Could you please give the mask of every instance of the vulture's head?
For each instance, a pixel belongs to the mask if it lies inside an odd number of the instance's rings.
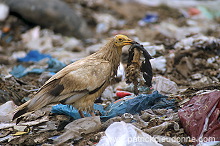
[[[134,41],[126,36],[124,35],[116,35],[114,38],[114,44],[118,47],[122,47],[126,45],[130,45],[134,43]]]

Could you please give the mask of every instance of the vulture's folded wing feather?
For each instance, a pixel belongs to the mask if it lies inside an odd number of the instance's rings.
[[[30,110],[35,110],[45,106],[51,103],[55,103],[65,101],[69,99],[67,98],[71,98],[71,102],[75,101],[88,94],[90,94],[94,92],[102,86],[106,82],[106,78],[111,75],[111,70],[110,63],[107,61],[99,59],[99,60],[95,59],[97,60],[87,60],[86,62],[82,62],[83,60],[79,63],[75,64],[71,64],[62,70],[62,72],[59,72],[51,79],[46,82],[31,101],[28,106],[29,111]],[[60,74],[62,73],[66,72],[65,73],[67,74]],[[80,66],[78,65],[81,64]]]

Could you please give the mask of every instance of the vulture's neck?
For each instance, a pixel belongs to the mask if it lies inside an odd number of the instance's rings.
[[[102,47],[99,51],[94,54],[97,58],[100,58],[110,62],[112,65],[112,69],[113,71],[117,71],[117,69],[119,65],[122,52],[122,47],[117,47],[119,46],[114,45],[114,40],[112,39],[108,41],[106,45]]]

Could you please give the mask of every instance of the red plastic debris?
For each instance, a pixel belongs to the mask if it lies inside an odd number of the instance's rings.
[[[117,96],[121,98],[127,96],[132,95],[132,93],[125,91],[118,91],[116,92],[116,96]]]
[[[216,91],[209,93],[205,94],[201,94],[193,97],[183,108],[178,111],[178,114],[180,118],[180,120],[186,132],[191,138],[195,139],[195,143],[201,142],[216,141],[220,141],[220,91]]]
[[[188,10],[188,13],[192,16],[197,15],[201,13],[199,9],[195,8],[191,7],[193,8],[189,8]]]

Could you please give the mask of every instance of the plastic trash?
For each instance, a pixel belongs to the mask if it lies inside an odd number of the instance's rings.
[[[154,77],[153,80],[153,85],[152,83],[153,88],[162,94],[174,94],[178,92],[178,87],[176,83],[166,78],[161,76],[156,76],[158,77]]]
[[[208,64],[211,64],[219,59],[219,56],[215,56],[215,57],[208,58],[207,61]]]
[[[102,101],[108,101],[112,102],[115,100],[113,98],[115,95],[114,91],[113,86],[112,87],[111,85],[107,87],[101,95],[101,97],[100,97]]]
[[[53,52],[51,51],[55,49],[55,47],[53,47],[53,40],[52,40],[54,36],[52,35],[54,34],[50,32],[52,31],[45,30],[41,30],[39,26],[33,28],[21,35],[22,39],[23,44],[24,42],[25,47],[31,50],[37,50],[41,52]]]
[[[96,13],[95,15],[94,13],[94,17],[98,23],[96,28],[96,32],[99,33],[104,33],[108,31],[109,31],[109,29],[117,26],[118,24],[118,22],[116,18],[112,15],[105,13],[106,14],[101,13],[103,14],[99,13],[101,14]]]
[[[67,105],[60,104],[53,106],[51,111],[52,113],[63,114],[73,117],[75,119],[79,119],[81,118],[80,114],[79,114],[77,109],[70,105]],[[93,108],[96,110],[97,110],[102,114],[103,114],[104,116],[105,112],[102,105],[100,105],[94,104]],[[85,112],[83,112],[85,116],[92,116],[89,113]]]
[[[200,10],[194,7],[192,7],[188,9],[188,12],[190,16],[192,16],[200,14],[202,12]]]
[[[163,132],[164,134],[164,132],[168,127],[169,126],[173,125],[173,123],[171,122],[165,122],[161,124],[160,125],[149,128],[144,129],[144,133],[145,132],[152,135],[161,135]]]
[[[66,49],[65,50],[69,51],[73,51],[75,48],[80,49],[76,51],[82,51],[80,48],[82,45],[81,41],[77,39],[72,37],[72,38],[65,39],[64,43],[62,47]]]
[[[174,100],[170,100],[166,99],[169,97],[160,94],[158,93],[160,92],[156,91],[151,94],[142,94],[135,97],[131,96],[127,96],[124,98],[118,100],[111,104],[105,109],[106,111],[106,115],[101,117],[103,121],[113,117],[120,115],[122,115],[125,113],[136,114],[146,109],[150,109],[148,108],[155,109],[163,108],[168,109],[175,109],[175,102]]]
[[[165,72],[166,70],[166,58],[163,56],[159,56],[161,57],[154,58],[150,60],[150,62],[152,66],[153,69],[156,69],[160,71]]]
[[[213,91],[209,93],[204,93],[193,97],[187,104],[185,104],[183,108],[178,111],[179,116],[182,124],[187,134],[193,138],[196,139],[195,143],[201,142],[206,141],[204,142],[213,141],[220,141],[220,136],[219,138],[220,132],[220,124],[219,120],[220,112],[220,91]]]
[[[156,13],[147,13],[144,18],[143,18],[137,23],[141,26],[145,26],[143,25],[150,23],[154,23],[158,21],[158,14]]]
[[[147,45],[149,46],[144,46],[144,48],[148,51],[151,56],[157,55],[155,54],[158,52],[164,52],[165,50],[164,45],[156,45],[158,46],[154,45]]]
[[[121,80],[125,80],[125,69],[122,63],[120,63],[120,64],[117,71],[117,78],[120,78]]]
[[[55,72],[57,72],[66,66],[67,65],[63,63],[56,59],[51,57],[48,55],[41,54],[37,51],[29,51],[32,53],[28,53],[26,57],[19,59],[19,61],[22,61],[27,62],[32,61],[37,62],[45,58],[48,58],[49,56],[49,60],[44,64],[47,64],[47,66],[38,65],[38,67],[36,64],[27,68],[22,65],[15,66],[10,73],[11,74],[16,77],[19,78],[24,76],[28,74],[28,73],[32,73],[41,74],[41,73],[46,71],[54,73]]]
[[[26,126],[22,126],[22,128],[15,128],[18,126],[14,126],[14,129],[19,131],[15,132],[17,133],[11,134],[13,136],[17,136],[24,135],[30,132],[30,128],[29,128]],[[20,125],[19,127],[21,127]]]
[[[191,75],[192,79],[193,79],[197,80],[202,78],[204,76],[200,73],[196,73],[196,74]]]
[[[12,128],[14,128],[14,130],[21,131],[26,131],[24,130],[28,127],[26,126],[20,125],[16,125]]]
[[[190,37],[185,38],[176,43],[174,46],[175,49],[184,49],[186,50],[192,48],[196,47],[194,48],[212,49],[216,49],[215,45],[216,46],[219,46],[220,44],[220,39],[210,36],[206,36],[199,34],[195,35],[194,35]]]
[[[191,34],[202,33],[202,31],[206,29],[208,26],[210,29],[210,26],[202,25],[204,26],[197,25],[186,27],[180,27],[176,25],[173,23],[163,21],[163,22],[160,23],[156,29],[161,33],[166,36],[170,38],[174,38],[178,40],[185,38],[187,35]]]
[[[132,93],[124,91],[118,91],[116,92],[116,96],[117,96],[121,98],[127,96],[132,95]]]
[[[11,121],[14,114],[13,112],[16,107],[17,107],[14,103],[13,101],[10,101],[6,102],[7,103],[1,105],[0,108],[0,114],[1,112],[0,117],[0,122],[7,122]]]
[[[175,113],[174,110],[170,109],[148,109],[146,110],[145,110],[141,112],[141,116],[140,116],[142,120],[146,121],[150,121],[150,122],[154,120],[155,119],[159,122],[157,123],[162,123],[166,121],[170,122],[172,123],[174,121],[179,121],[179,117],[176,111]],[[178,125],[177,127],[178,123],[174,123],[172,124],[175,125],[175,130],[179,130]]]
[[[175,100],[170,100],[166,99],[169,97],[159,94],[159,91],[155,91],[151,94],[143,94],[136,96],[138,97],[131,96],[127,96],[114,102],[104,109],[102,105],[100,105],[94,104],[94,109],[99,111],[101,114],[100,118],[104,121],[108,120],[110,118],[122,115],[125,113],[135,114],[139,113],[144,110],[149,108],[154,109],[158,109],[162,108],[169,109],[174,109],[176,108],[175,104]],[[57,105],[52,107],[52,113],[63,114],[68,115],[74,118],[75,119],[79,119],[80,117],[79,113],[78,112],[75,108],[70,105],[65,105],[59,104]],[[90,116],[88,113],[84,112],[85,116]]]
[[[6,4],[2,3],[0,3],[0,21],[4,21],[8,16],[9,12],[9,8]]]
[[[25,57],[27,53],[24,51],[15,51],[17,52],[13,52],[11,56],[11,58],[17,60],[17,58],[24,58]]]
[[[28,52],[26,56],[22,58],[20,58],[16,59],[20,62],[37,62],[45,58],[51,58],[51,56],[47,54],[42,54],[38,51],[36,50],[32,50]]]
[[[157,142],[155,138],[150,136],[149,134],[145,133],[141,130],[137,128],[131,124],[126,123],[122,121],[123,122],[115,122],[108,127],[105,132],[106,137],[104,135],[96,146],[129,146],[127,145],[132,146],[163,146]]]
[[[23,123],[19,123],[19,125],[23,125],[30,126],[39,125],[40,123],[44,123],[48,121],[49,121],[49,117],[48,116],[44,116],[43,118],[35,120],[36,121],[32,121]],[[13,127],[17,124],[15,123],[0,123],[0,131],[2,129],[6,129],[12,127]]]
[[[45,71],[43,70],[45,69],[40,69],[34,68],[30,70],[29,68],[25,68],[24,66],[20,65],[13,67],[12,71],[9,73],[11,74],[15,77],[20,78],[28,74],[29,73],[34,73],[39,74]]]
[[[56,74],[53,72],[49,72],[45,71],[47,72],[43,72],[40,76],[38,80],[39,82],[43,84],[50,78],[54,75]]]
[[[218,18],[220,17],[220,12],[217,5],[219,4],[212,6],[205,5],[203,6],[201,5],[197,7],[199,11],[200,11],[202,15],[209,19],[213,19]]]
[[[5,137],[0,138],[0,143],[6,141],[14,136],[8,135]]]
[[[48,67],[47,67],[46,71],[53,72],[57,72],[66,66],[67,65],[54,58],[50,58],[47,63],[48,63]]]
[[[219,146],[220,145],[220,141],[212,141],[210,142],[205,142],[197,144],[196,146]]]
[[[64,129],[65,131],[62,135],[55,139],[54,140],[54,144],[61,144],[65,142],[70,139],[75,139],[81,137],[81,135],[85,134],[89,134],[90,133],[95,132],[101,129],[101,124],[100,119],[97,115],[96,117],[88,117],[76,120],[66,125]]]
[[[127,91],[133,93],[134,91],[134,85],[132,84],[128,85],[128,84],[122,81],[123,82],[119,82],[121,83],[117,84],[115,88],[117,89],[115,90],[122,91]],[[140,94],[150,94],[153,90],[152,86],[151,88],[150,88],[146,86],[138,86],[138,90]]]
[[[36,27],[31,29],[21,35],[23,44],[25,45],[25,47],[31,50],[37,50],[41,52],[49,53],[52,56],[62,61],[63,62],[69,63],[73,58],[76,59],[83,57],[81,56],[86,56],[89,54],[85,54],[85,51],[79,58],[79,55],[76,57],[74,56],[75,54],[81,54],[84,47],[82,41],[77,39],[73,37],[62,36],[61,34],[54,34],[54,32],[50,30],[46,29],[40,29],[40,27],[38,26]]]

